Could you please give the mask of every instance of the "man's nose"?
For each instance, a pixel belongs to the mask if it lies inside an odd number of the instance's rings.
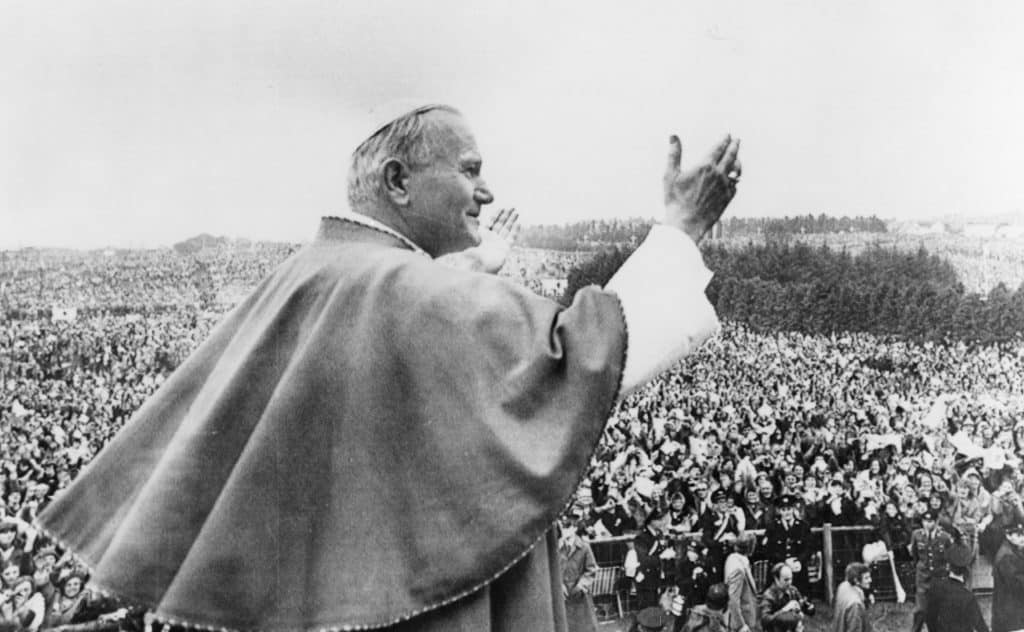
[[[474,190],[474,200],[479,204],[483,205],[492,203],[494,199],[492,194],[486,185],[481,185]]]

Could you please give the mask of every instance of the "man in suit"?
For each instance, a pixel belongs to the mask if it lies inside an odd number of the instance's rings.
[[[973,558],[973,552],[970,545],[962,542],[955,543],[946,550],[946,559],[949,565],[948,577],[935,579],[928,591],[925,621],[929,632],[989,632],[989,628],[983,619],[977,599],[971,590],[965,586],[965,578]]]
[[[753,552],[756,537],[751,533],[745,532],[734,541],[734,552],[729,555],[725,563],[725,577],[729,592],[729,601],[727,613],[727,624],[730,632],[750,632],[757,627],[758,608],[756,584],[751,571],[749,557]]]
[[[807,568],[812,552],[812,538],[809,525],[796,516],[797,500],[795,496],[786,494],[777,501],[777,517],[767,527],[765,537],[766,557],[771,564],[784,563],[793,571],[793,583],[802,593],[807,591],[808,577]]]

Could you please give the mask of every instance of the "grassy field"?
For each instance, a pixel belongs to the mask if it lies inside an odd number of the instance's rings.
[[[889,602],[877,603],[869,608],[869,615],[874,632],[907,632],[911,627],[914,605],[912,601],[901,605]],[[818,603],[818,613],[813,617],[806,620],[805,632],[826,632],[831,630],[832,612],[830,606]],[[628,630],[632,622],[631,617],[623,620],[604,623],[598,628],[604,632],[624,632]],[[985,621],[990,621],[991,597],[980,597],[979,601]]]

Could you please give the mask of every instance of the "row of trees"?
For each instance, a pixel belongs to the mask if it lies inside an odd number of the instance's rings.
[[[524,226],[518,238],[518,244],[523,247],[567,251],[590,251],[599,250],[618,245],[637,245],[646,235],[650,228],[651,219],[632,218],[630,219],[594,220],[558,225]]]
[[[855,255],[821,246],[817,248],[801,243],[768,242],[729,249],[712,243],[705,248],[705,259],[716,274],[706,293],[722,318],[742,322],[759,331],[785,330],[819,334],[863,332],[921,340],[989,343],[1008,341],[1024,334],[1024,283],[1013,292],[1001,283],[985,295],[967,292],[950,263],[922,248],[910,253],[875,246]],[[606,250],[570,272],[565,299],[569,300],[585,284],[605,284],[631,252],[631,247]]]
[[[724,234],[731,236],[752,236],[756,235],[777,236],[811,233],[818,234],[853,232],[872,233],[887,233],[887,227],[884,221],[873,215],[869,217],[839,217],[822,214],[816,216],[809,214],[800,216],[777,218],[751,218],[729,217],[724,221]]]

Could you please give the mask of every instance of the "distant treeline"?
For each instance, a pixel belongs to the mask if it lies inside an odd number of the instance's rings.
[[[647,234],[652,223],[650,219],[631,218],[618,220],[593,220],[561,225],[524,226],[517,240],[518,244],[524,247],[568,251],[587,251],[600,250],[613,246],[638,244]]]
[[[705,259],[715,275],[706,292],[721,318],[745,323],[757,331],[785,330],[820,334],[859,332],[897,336],[920,341],[961,341],[985,343],[1007,341],[1024,334],[1024,283],[1015,292],[999,284],[985,296],[966,292],[949,262],[920,248],[917,252],[902,252],[875,246],[855,256],[823,246],[769,242],[728,249],[712,243],[704,249]],[[567,303],[579,288],[592,283],[604,285],[630,253],[632,248],[608,249],[570,272],[565,298]]]
[[[882,233],[887,232],[886,223],[876,216],[864,217],[838,217],[821,214],[816,216],[808,215],[778,218],[746,218],[728,217],[723,224],[724,234],[730,236],[774,235],[789,235],[807,233],[820,233],[855,232]]]
[[[653,221],[643,218],[633,218],[621,220],[593,220],[561,225],[533,226],[524,227],[518,241],[523,247],[570,251],[591,251],[626,245],[637,245],[646,235]],[[777,218],[728,218],[723,221],[722,232],[725,236],[780,236],[810,233],[863,232],[872,233],[886,233],[886,224],[878,217],[835,217],[822,214]]]

